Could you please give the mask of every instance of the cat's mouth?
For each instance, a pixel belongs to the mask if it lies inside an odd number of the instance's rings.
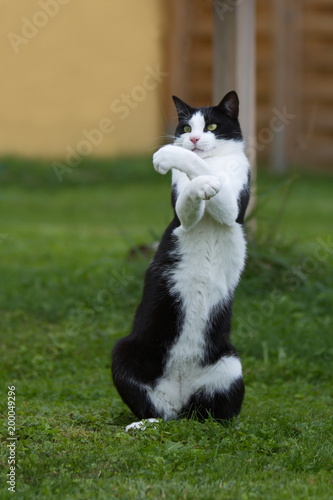
[[[201,155],[210,156],[211,152],[216,148],[212,147],[214,148],[204,149],[202,149],[195,146],[191,151],[199,155]]]

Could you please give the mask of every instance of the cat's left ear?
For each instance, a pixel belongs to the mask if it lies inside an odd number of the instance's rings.
[[[218,108],[225,112],[229,117],[234,118],[238,118],[239,108],[239,100],[236,92],[234,91],[229,91],[224,97],[217,107]]]
[[[191,116],[192,112],[191,113],[192,108],[179,98],[175,96],[172,96],[178,115],[179,120],[183,119],[187,117]]]

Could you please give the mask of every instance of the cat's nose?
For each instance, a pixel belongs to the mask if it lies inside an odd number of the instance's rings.
[[[191,137],[190,139],[193,144],[196,144],[199,140],[201,138],[197,137]]]

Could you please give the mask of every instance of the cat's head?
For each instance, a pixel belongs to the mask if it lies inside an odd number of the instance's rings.
[[[219,154],[230,141],[242,141],[242,134],[238,120],[239,102],[236,91],[229,91],[217,106],[195,108],[190,106],[174,95],[173,99],[177,110],[179,121],[175,134],[176,137],[175,144],[185,148],[194,152],[202,158],[207,158]]]

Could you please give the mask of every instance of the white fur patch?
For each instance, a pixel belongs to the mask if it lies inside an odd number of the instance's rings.
[[[205,125],[205,120],[201,112],[199,111],[193,115],[189,121],[189,125],[190,125],[192,130],[191,131],[190,135],[202,135],[204,131]]]
[[[178,360],[174,352],[172,361],[168,363],[168,367],[165,374],[158,383],[155,389],[147,388],[148,393],[152,402],[165,420],[176,418],[182,409],[188,402],[192,395],[201,390],[205,392],[208,396],[212,396],[217,392],[221,393],[228,390],[233,383],[242,376],[242,370],[240,360],[234,356],[227,356],[222,358],[214,364],[202,367],[198,364],[198,360],[184,362],[181,355]]]

